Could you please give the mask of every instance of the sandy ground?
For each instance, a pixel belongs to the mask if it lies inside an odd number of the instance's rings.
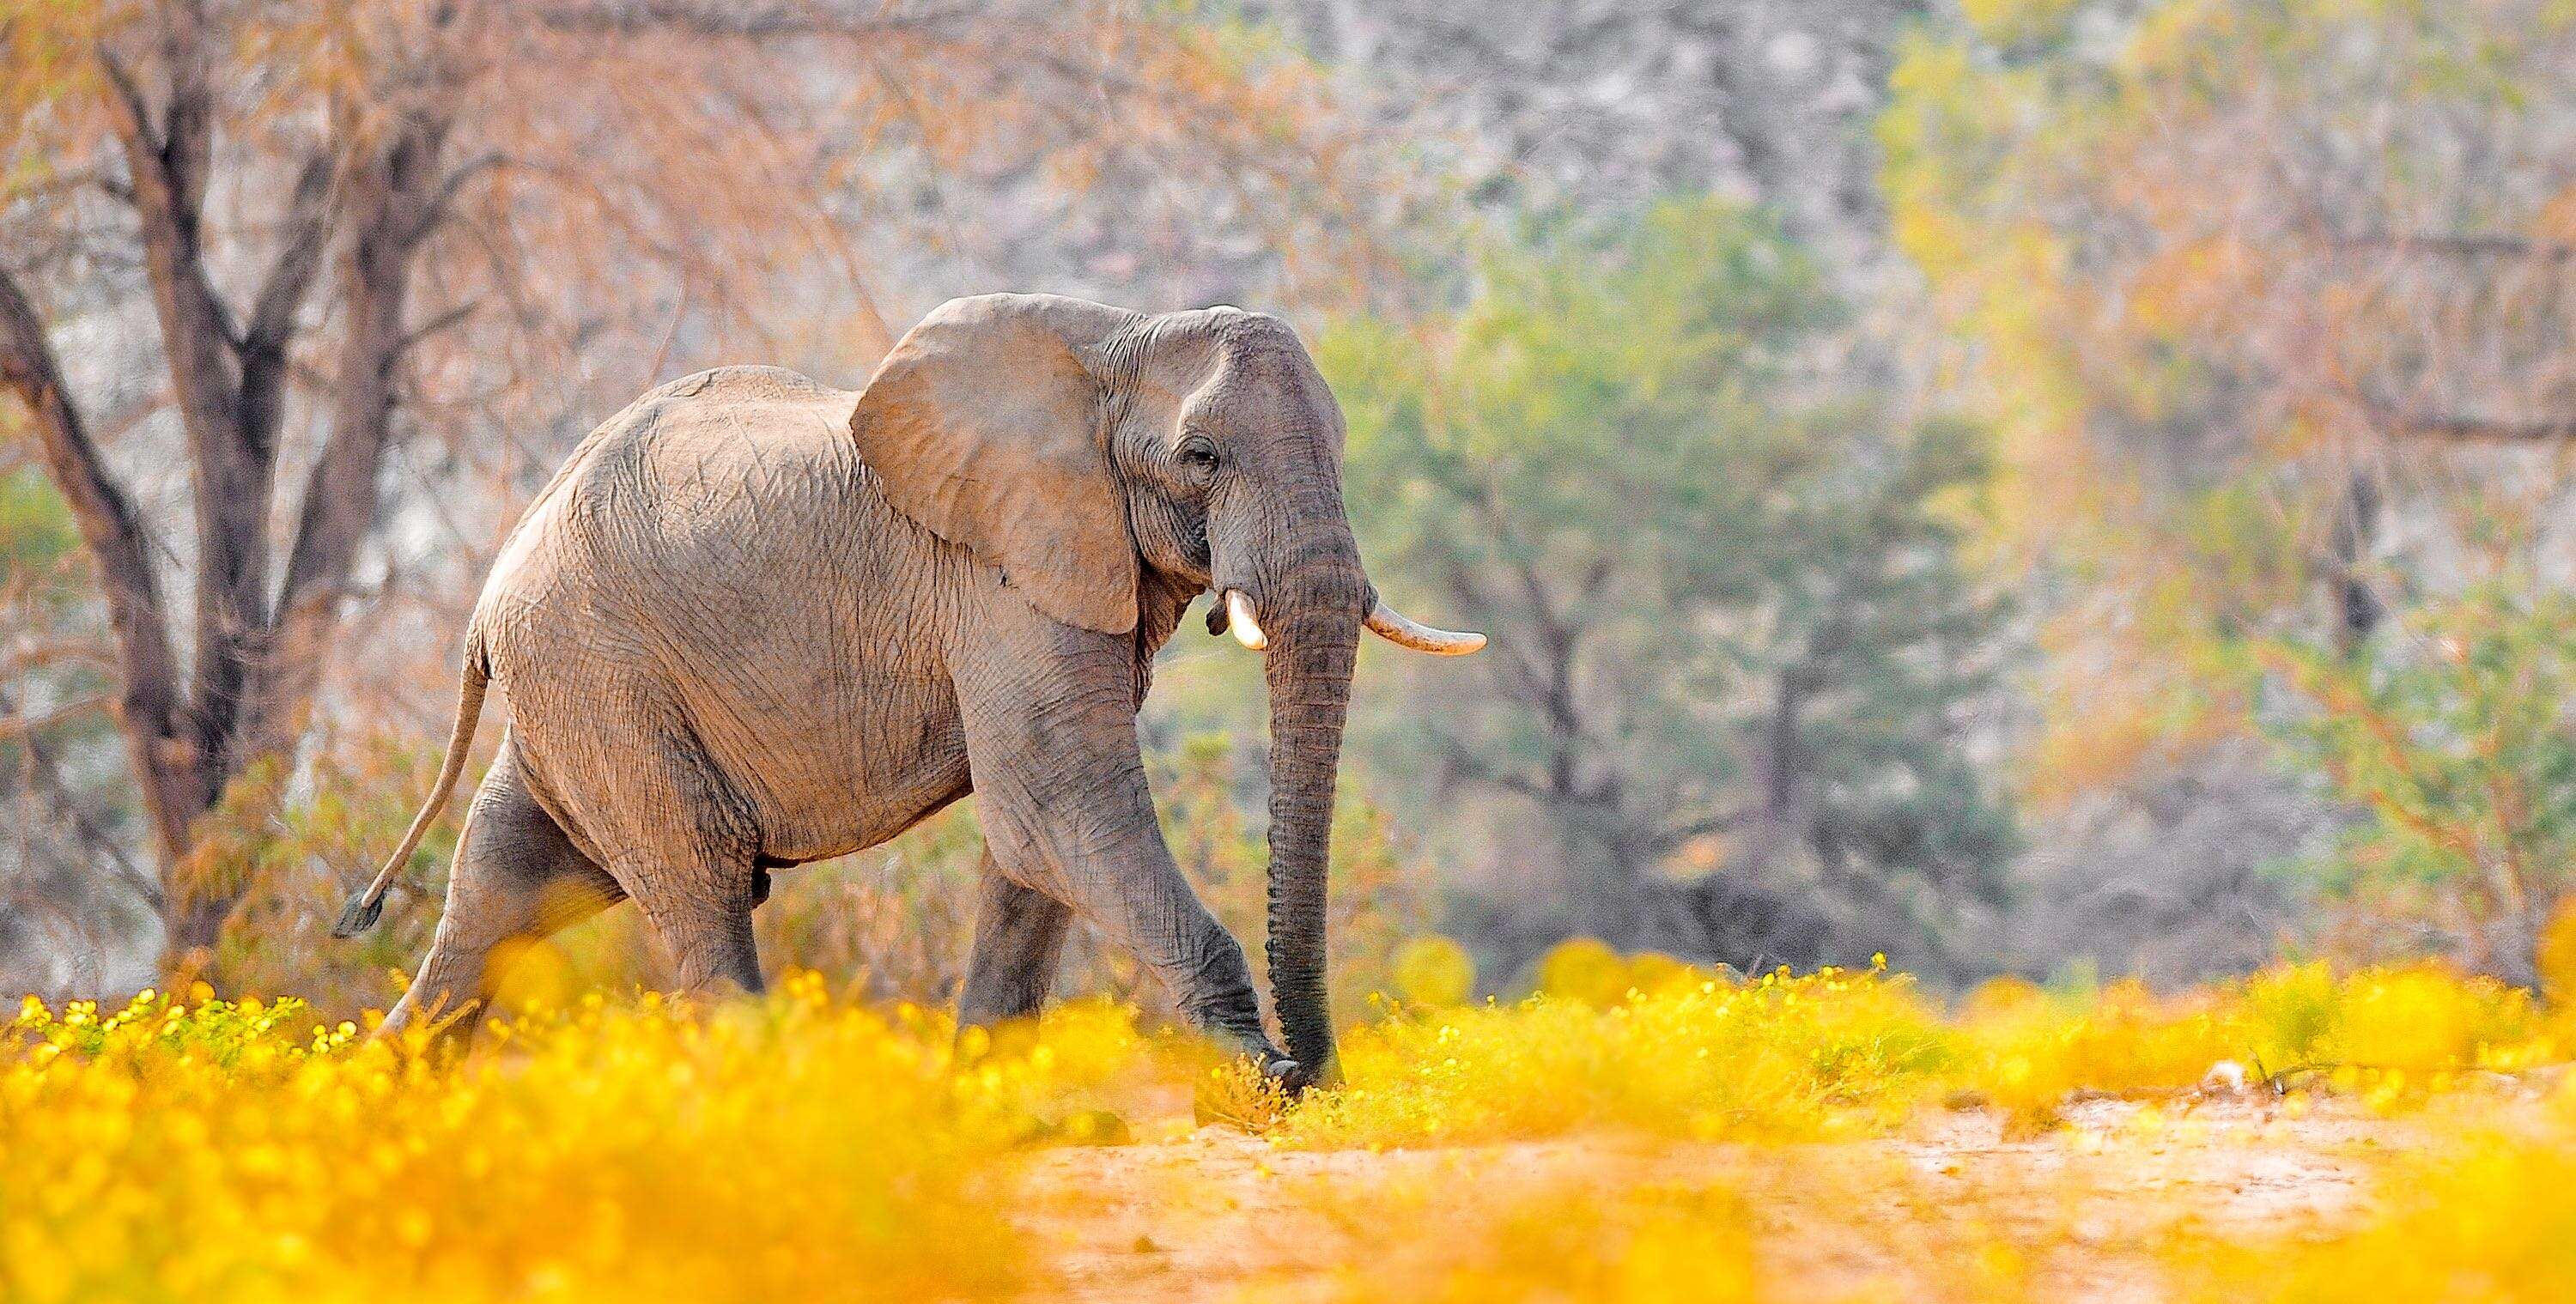
[[[1610,1136],[1384,1153],[1286,1151],[1235,1131],[1162,1123],[1163,1139],[1121,1146],[1046,1150],[1033,1156],[1017,1214],[1055,1270],[1042,1297],[1087,1300],[1315,1300],[1372,1275],[1394,1255],[1441,1252],[1405,1244],[1420,1235],[1472,1235],[1477,1210],[1508,1205],[1516,1194],[1570,1189],[1603,1197],[1627,1190],[1715,1188],[1739,1194],[1754,1223],[1753,1255],[1765,1285],[1830,1298],[1954,1299],[2004,1294],[2043,1300],[2126,1301],[2164,1298],[2158,1247],[2194,1231],[2235,1238],[2324,1235],[2365,1215],[2376,1160],[2424,1141],[2417,1128],[2328,1101],[2311,1110],[2236,1098],[2148,1103],[2102,1100],[2069,1107],[2064,1127],[2015,1140],[1985,1111],[1939,1112],[1884,1140],[1760,1147]],[[1388,1199],[1416,1214],[1391,1230]]]

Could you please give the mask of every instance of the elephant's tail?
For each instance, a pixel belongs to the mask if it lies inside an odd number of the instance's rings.
[[[349,938],[373,926],[381,916],[384,896],[398,870],[407,863],[429,826],[443,808],[467,760],[490,678],[489,662],[478,630],[469,640],[461,677],[456,716],[440,772],[431,792],[398,847],[366,888],[348,901],[332,930],[333,937]]]

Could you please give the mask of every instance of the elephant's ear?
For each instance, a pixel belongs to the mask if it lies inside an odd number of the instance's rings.
[[[1105,338],[1142,319],[1136,313],[1079,300],[1043,295],[988,295],[949,301],[912,328],[880,365],[857,402],[850,425],[862,459],[879,477],[892,504],[928,529],[999,569],[1037,608],[1062,621],[1106,633],[1128,633],[1137,621],[1138,564],[1124,495],[1105,447],[1098,384],[1089,366]]]

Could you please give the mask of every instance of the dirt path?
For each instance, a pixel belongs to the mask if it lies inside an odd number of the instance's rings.
[[[1833,1298],[1856,1292],[1905,1299],[1994,1298],[2125,1301],[2162,1298],[2158,1248],[2188,1230],[2234,1237],[2323,1233],[2363,1214],[2376,1157],[2421,1143],[2416,1129],[2329,1104],[2308,1113],[2235,1100],[2158,1106],[2105,1100],[2072,1107],[2065,1128],[2012,1140],[1983,1112],[1938,1113],[1890,1140],[1761,1147],[1608,1136],[1390,1153],[1284,1151],[1234,1131],[1164,1125],[1166,1139],[1119,1147],[1046,1150],[1032,1159],[1019,1215],[1056,1271],[1045,1297],[1090,1300],[1315,1300],[1374,1277],[1392,1258],[1443,1253],[1439,1237],[1472,1237],[1480,1217],[1546,1192],[1573,1210],[1641,1189],[1730,1191],[1752,1223],[1752,1254],[1764,1283]]]

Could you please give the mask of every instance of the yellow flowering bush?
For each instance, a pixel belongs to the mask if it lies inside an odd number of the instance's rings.
[[[1748,982],[1672,965],[1648,964],[1641,980],[1614,1000],[1539,993],[1517,1004],[1445,1009],[1400,1016],[1352,1031],[1343,1048],[1344,1085],[1301,1104],[1282,1123],[1281,1137],[1304,1146],[1396,1146],[1552,1135],[1587,1126],[1616,1126],[1702,1139],[1819,1136],[1890,1121],[1953,1060],[1953,1038],[1903,976],[1829,969],[1803,977],[1779,971]]]
[[[296,999],[145,993],[121,1008],[24,1002],[0,1034],[0,1301],[328,1301],[951,1299],[1044,1295],[1099,1269],[1060,1262],[1062,1238],[1031,1235],[1025,1185],[1034,1173],[1093,1172],[1118,1194],[1072,1198],[1081,1218],[1183,1196],[1205,1139],[1138,1163],[1030,1159],[1051,1149],[1188,1133],[1188,1112],[1256,1134],[1229,1144],[1346,1175],[1401,1161],[1412,1183],[1321,1181],[1303,1216],[1334,1218],[1359,1250],[1314,1285],[1341,1299],[1696,1299],[1808,1297],[1764,1255],[1763,1204],[1726,1176],[1638,1177],[1674,1155],[1733,1154],[1742,1174],[1804,1171],[1821,1182],[1809,1208],[1853,1210],[1852,1244],[1893,1265],[1930,1252],[1889,1238],[1909,1217],[1885,1193],[1925,1182],[1918,1210],[1947,1208],[1958,1172],[1837,1161],[1867,1149],[1802,1143],[1897,1136],[1918,1147],[1939,1106],[1984,1103],[2034,1133],[2073,1095],[2184,1092],[2211,1079],[2262,1095],[2351,1097],[2382,1111],[2446,1101],[2404,1126],[2431,1129],[2456,1113],[2476,1124],[2450,1149],[2400,1166],[2385,1186],[2386,1218],[2314,1251],[2179,1237],[2169,1261],[2177,1283],[2218,1296],[2326,1300],[2376,1282],[2431,1295],[2494,1264],[2524,1275],[2479,1297],[2562,1298],[2576,1283],[2561,1192],[2576,1179],[2576,1086],[2538,1124],[2506,1130],[2507,1107],[2569,1057],[2569,1015],[2520,991],[2430,965],[2359,971],[2287,965],[2232,984],[2162,997],[2126,984],[2085,991],[1993,983],[1948,1010],[1884,967],[1743,978],[1577,944],[1541,964],[1542,990],[1518,1002],[1457,1003],[1469,972],[1453,943],[1401,947],[1378,1018],[1346,1031],[1343,1082],[1295,1101],[1187,1039],[1140,1033],[1132,1007],[1082,1000],[995,1038],[915,1006],[848,1005],[802,973],[765,999],[704,1005],[592,998],[486,1025],[471,1053],[370,1040]],[[1976,1273],[1946,1279],[1961,1299],[2007,1296],[2027,1277],[2012,1227],[1962,1224],[1921,1245],[1986,1255]],[[1523,1172],[1537,1162],[1561,1180],[1480,1185],[1438,1174]],[[1194,1197],[1222,1209],[1249,1193],[1216,1186]],[[1803,1144],[1673,1147],[1672,1140]],[[2257,1282],[2269,1254],[2290,1269]]]
[[[2515,1069],[2564,1060],[2570,1048],[2567,1019],[2544,1010],[2526,992],[2429,962],[2405,967],[2364,969],[2339,978],[2321,964],[2279,966],[2239,982],[2163,998],[2126,981],[2082,994],[2050,994],[2017,979],[1991,981],[1964,1001],[1957,1021],[1963,1041],[1962,1083],[2025,1126],[2046,1121],[2069,1094],[2081,1090],[2114,1094],[2189,1088],[2205,1083],[2215,1069],[2285,1090],[2326,1084],[2364,1094],[2381,1107],[2417,1101],[2468,1071]]]
[[[492,1030],[498,1045],[452,1066],[418,1048],[356,1042],[354,1025],[318,1029],[294,1001],[188,1004],[148,993],[109,1016],[78,1004],[56,1015],[31,1002],[0,1038],[0,1145],[11,1174],[0,1186],[0,1297],[14,1301],[359,1299],[930,1299],[993,1295],[1020,1284],[1028,1267],[996,1208],[999,1157],[1053,1107],[1138,1058],[1124,1016],[1078,1009],[1023,1055],[965,1067],[951,1062],[949,1025],[915,1010],[879,1011],[824,1002],[818,981],[798,980],[770,1000],[684,1014],[652,1002],[620,1011],[593,1000],[559,1016]]]

